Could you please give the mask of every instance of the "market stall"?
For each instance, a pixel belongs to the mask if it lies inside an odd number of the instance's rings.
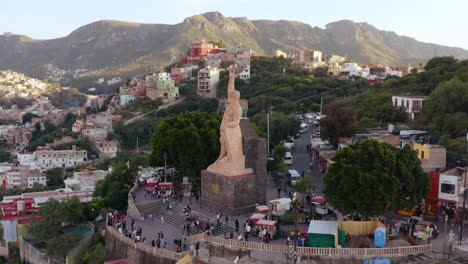
[[[258,205],[260,206],[256,206],[256,211],[257,213],[268,214],[270,210],[268,206],[264,205]]]
[[[266,220],[266,218],[267,218],[265,214],[258,213],[254,213],[249,219],[251,221],[255,222],[255,223],[259,221],[260,220]]]
[[[276,235],[276,227],[278,223],[279,222],[275,221],[261,219],[256,222],[256,228],[261,230],[258,231],[261,232],[265,229],[266,231],[266,233],[270,234],[272,237]]]
[[[291,202],[293,201],[289,198],[281,198],[273,200],[272,200],[268,203],[270,210],[270,211],[272,214],[277,216],[284,215],[286,211],[289,211],[291,207]]]

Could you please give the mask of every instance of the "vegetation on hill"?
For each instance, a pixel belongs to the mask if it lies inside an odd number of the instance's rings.
[[[200,172],[213,162],[218,155],[220,146],[219,139],[220,116],[216,114],[212,114],[205,112],[196,111],[183,113],[175,117],[168,117],[161,120],[155,128],[152,140],[152,145],[151,162],[155,165],[164,165],[164,155],[167,155],[167,162],[188,176],[191,176],[195,186],[199,186],[200,180]]]
[[[52,143],[56,139],[60,139],[65,136],[71,136],[78,139],[78,135],[76,133],[72,132],[71,127],[76,120],[73,114],[68,113],[65,119],[65,122],[58,127],[57,127],[48,121],[43,122],[43,126],[39,123],[34,124],[35,129],[32,133],[32,137],[28,146],[24,149],[31,152],[35,151],[38,146],[43,146],[47,143]]]
[[[118,122],[113,126],[114,132],[109,136],[113,139],[118,139],[124,149],[136,149],[137,137],[139,147],[145,146],[149,146],[151,142],[151,137],[155,127],[159,122],[161,118],[175,116],[185,112],[199,111],[213,113],[217,111],[219,103],[217,99],[210,98],[188,97],[182,102],[173,106],[153,112],[145,116],[145,117],[130,124],[126,125],[122,122]]]
[[[452,54],[461,58],[467,58],[468,54],[466,50],[425,43],[390,32],[382,31],[366,23],[356,23],[346,20],[330,23],[323,29],[295,21],[250,20],[246,18],[229,18],[216,11],[189,17],[175,25],[151,24],[137,24],[140,26],[126,26],[136,24],[125,22],[110,22],[100,21],[85,25],[65,37],[51,40],[31,40],[23,36],[9,35],[0,35],[0,64],[16,70],[44,77],[46,70],[43,65],[53,62],[53,67],[66,70],[66,77],[74,78],[77,69],[85,69],[89,71],[85,74],[81,73],[85,79],[93,76],[105,77],[123,77],[159,66],[169,61],[171,57],[185,53],[190,42],[204,39],[208,41],[217,41],[219,46],[250,48],[259,54],[271,54],[278,48],[290,53],[303,48],[317,49],[324,52],[345,55],[351,59],[363,63],[389,63],[394,64],[423,63],[432,56],[435,48],[439,54]],[[90,42],[82,42],[88,38]],[[76,43],[73,47],[70,43]],[[79,56],[81,60],[75,60]]]
[[[429,100],[425,101],[421,115],[409,124],[411,128],[427,130],[431,133],[431,142],[443,144],[447,149],[448,164],[452,165],[463,157],[466,140],[465,135],[468,131],[467,117],[468,113],[468,60],[459,61],[451,57],[437,57],[430,60],[427,64],[424,72],[409,74],[400,78],[391,78],[380,84],[375,84],[369,89],[359,94],[340,100],[353,108],[358,122],[373,124],[400,123],[409,121],[404,109],[395,108],[392,104],[391,95],[422,95],[429,96]]]

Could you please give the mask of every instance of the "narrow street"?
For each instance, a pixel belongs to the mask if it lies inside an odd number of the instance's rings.
[[[293,157],[293,163],[290,167],[290,169],[295,169],[301,174],[304,170],[305,177],[309,177],[316,188],[316,193],[323,196],[323,190],[324,186],[322,177],[318,168],[316,167],[311,169],[310,164],[310,156],[307,150],[307,146],[310,142],[310,138],[313,133],[319,128],[313,125],[308,128],[308,132],[303,134],[298,138],[295,139],[294,144],[294,151],[291,153]]]

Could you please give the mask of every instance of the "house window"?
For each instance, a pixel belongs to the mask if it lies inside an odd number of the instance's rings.
[[[441,185],[441,191],[442,193],[451,194],[455,194],[455,185],[451,184],[443,183]]]

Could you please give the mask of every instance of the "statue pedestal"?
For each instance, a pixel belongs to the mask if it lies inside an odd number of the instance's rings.
[[[224,215],[234,216],[254,212],[256,204],[256,175],[251,171],[246,171],[246,174],[231,176],[227,176],[204,170],[201,172],[201,204],[202,208],[209,208],[214,211],[219,212]]]

